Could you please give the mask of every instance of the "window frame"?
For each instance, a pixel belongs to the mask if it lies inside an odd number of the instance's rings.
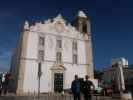
[[[58,63],[62,63],[62,53],[61,52],[57,52],[56,55],[56,62]]]
[[[78,55],[77,54],[73,54],[73,64],[78,64]]]
[[[39,61],[44,61],[44,50],[39,50],[38,53],[38,57]]]
[[[39,46],[44,46],[45,44],[45,37],[43,36],[39,36]]]
[[[62,40],[61,39],[57,39],[56,42],[56,47],[59,49],[63,48],[62,47]]]

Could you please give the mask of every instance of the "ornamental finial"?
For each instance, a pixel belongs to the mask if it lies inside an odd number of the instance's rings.
[[[29,23],[30,22],[26,21],[25,20],[24,29],[29,29]]]
[[[87,18],[86,14],[82,11],[80,10],[78,13],[78,17],[80,17]]]

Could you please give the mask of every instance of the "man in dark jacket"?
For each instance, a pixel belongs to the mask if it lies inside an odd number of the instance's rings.
[[[78,77],[79,76],[75,75],[75,80],[72,82],[71,87],[72,92],[74,97],[74,100],[80,100],[80,83],[78,79]]]
[[[87,75],[86,74],[85,79],[86,79],[84,83],[84,88],[83,86],[84,90],[84,100],[91,100],[91,96],[92,88],[93,86],[93,91],[95,87],[93,83],[89,80],[89,76]]]

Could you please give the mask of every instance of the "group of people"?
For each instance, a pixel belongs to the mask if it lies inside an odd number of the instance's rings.
[[[93,91],[95,88],[94,84],[92,83],[93,82],[88,79],[90,78],[87,74],[85,77],[85,82],[84,80],[81,85],[81,82],[79,80],[78,75],[75,75],[75,79],[73,81],[71,85],[71,90],[73,94],[74,98],[74,100],[81,100],[80,97],[80,96],[82,92],[84,96],[84,100],[91,100],[92,89]]]
[[[6,94],[11,91],[12,91],[13,78],[12,77],[10,73],[7,73],[4,77],[4,78],[3,82],[1,78],[0,85],[0,95],[3,94],[5,95]]]

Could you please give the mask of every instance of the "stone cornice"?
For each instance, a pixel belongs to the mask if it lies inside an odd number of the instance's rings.
[[[59,35],[52,33],[48,32],[50,33],[46,32],[43,32],[35,31],[30,31],[31,33],[35,33],[43,35],[51,35],[57,37],[62,36],[60,37],[67,38],[74,40],[86,41],[90,41],[90,39],[84,39],[84,37],[80,38],[76,37],[78,38],[74,37],[72,37],[63,35]],[[83,36],[83,35],[82,34],[82,36]]]
[[[34,61],[38,62],[38,59],[36,58],[26,58],[22,57],[18,59],[21,60],[25,60]],[[67,62],[66,61],[62,62],[62,64],[66,64],[79,65],[91,65],[89,64],[85,64],[81,63],[75,64],[71,62]],[[49,60],[43,59],[45,60],[41,62],[52,62],[56,63],[56,61],[54,60]]]

